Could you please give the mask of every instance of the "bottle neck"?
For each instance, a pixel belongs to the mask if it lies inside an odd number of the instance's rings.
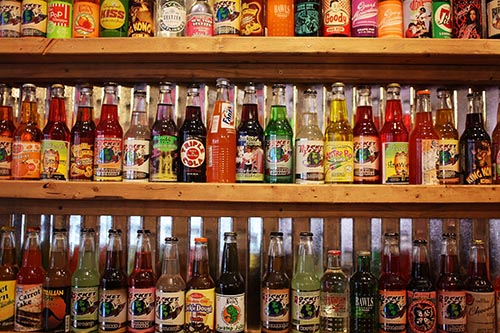
[[[140,235],[138,241],[136,249],[134,264],[134,270],[147,270],[152,271],[152,258],[151,247],[149,238],[145,235]]]
[[[229,92],[228,87],[223,85],[224,86],[219,86],[217,89],[217,93],[216,100],[219,101],[229,101]]]
[[[426,247],[422,245],[414,246],[412,258],[412,277],[416,279],[426,279],[430,280],[430,265],[428,257],[428,253]]]
[[[49,121],[52,122],[59,122],[66,123],[66,114],[65,107],[64,98],[58,97],[52,97],[50,101],[49,114]]]
[[[385,273],[399,274],[400,270],[400,260],[399,251],[395,251],[394,249],[389,249],[391,250],[385,251],[382,260],[382,271]]]
[[[432,111],[431,107],[430,96],[428,95],[424,95],[422,96],[418,96],[417,99],[416,108],[417,126],[430,126],[432,127],[433,120],[432,119]]]
[[[340,255],[336,255],[328,254],[327,265],[327,269],[330,270],[340,270],[341,268],[341,260]]]
[[[206,244],[196,244],[195,246],[195,250],[192,271],[192,275],[195,276],[205,276],[210,275],[209,269],[208,254],[208,249]]]
[[[363,122],[373,122],[373,113],[372,106],[370,105],[358,105],[357,109],[356,110],[356,123]]]
[[[0,246],[0,261],[1,259],[0,266],[16,266],[15,249],[14,236],[12,232],[7,232],[2,235]]]
[[[302,240],[299,245],[298,254],[298,258],[297,262],[296,273],[310,273],[314,274],[315,271],[314,258],[312,243],[312,241],[308,240],[304,242]]]
[[[167,275],[180,275],[180,266],[178,254],[178,249],[177,244],[167,243],[164,250],[162,270],[162,274]]]
[[[162,121],[173,120],[173,106],[174,105],[170,104],[159,103],[157,107],[156,120],[158,121]]]
[[[149,125],[148,119],[146,111],[143,111],[135,110],[132,112],[131,121],[131,127],[136,126],[148,127]]]
[[[26,244],[23,255],[22,266],[25,267],[42,267],[42,260],[40,244],[39,240],[39,236],[34,234],[29,234],[27,239]]]
[[[107,252],[106,269],[115,269],[119,270],[122,269],[122,250],[121,241],[119,237],[115,235],[110,238],[110,240],[108,245]]]
[[[486,251],[484,247],[479,248],[477,247],[473,247],[471,252],[471,257],[469,262],[468,273],[469,276],[475,276],[480,277],[484,279],[488,279],[487,269],[486,262]]]
[[[345,97],[334,97],[331,102],[330,113],[330,123],[332,123],[344,121],[348,121],[348,117],[347,106],[345,99]]]
[[[443,242],[441,254],[441,274],[458,274],[458,260],[457,249],[455,241],[445,240]]]
[[[96,254],[94,236],[90,234],[85,234],[81,237],[79,253],[78,269],[88,269],[88,270],[97,268]]]
[[[358,272],[371,272],[371,265],[370,260],[372,259],[368,256],[359,256],[358,259],[358,266],[357,268]]]
[[[235,242],[230,242],[232,243],[225,243],[223,251],[222,267],[221,268],[222,273],[239,273],[239,267],[237,250],[237,246]]]
[[[94,119],[93,118],[92,112],[93,114],[93,108],[88,106],[81,106],[81,104],[78,108],[77,115],[77,122],[90,122]]]
[[[10,106],[0,106],[0,121],[4,121],[13,122],[13,108]]]
[[[280,238],[272,238],[270,244],[268,252],[268,269],[267,267],[268,272],[284,272],[284,255],[283,240]]]
[[[399,99],[391,99],[387,101],[385,113],[385,121],[388,122],[401,122],[402,120],[402,107],[401,100]]]
[[[68,247],[66,236],[55,234],[54,239],[50,256],[50,266],[49,264],[50,269],[67,269],[69,264]]]
[[[24,100],[22,103],[21,107],[21,111],[20,122],[23,123],[31,123],[37,125],[38,125],[38,118],[37,105],[36,100],[34,101]]]

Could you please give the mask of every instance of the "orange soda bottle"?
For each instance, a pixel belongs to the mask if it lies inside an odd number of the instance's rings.
[[[294,0],[268,0],[267,3],[266,13],[267,25],[267,36],[294,36]]]

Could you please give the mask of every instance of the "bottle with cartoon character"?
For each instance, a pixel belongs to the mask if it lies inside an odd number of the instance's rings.
[[[151,0],[130,0],[129,7],[129,16],[128,37],[155,37],[155,22],[154,17],[155,7],[155,1]]]
[[[432,21],[432,0],[424,0],[420,1],[414,0],[403,0],[403,13],[404,15],[403,26],[406,38],[430,38],[432,35],[432,29],[431,25]]]
[[[21,37],[46,37],[47,33],[48,11],[48,5],[47,0],[22,0],[22,14],[21,33]]]
[[[320,0],[294,0],[294,13],[295,21],[294,36],[321,36],[322,32],[322,6]]]
[[[214,35],[240,35],[241,11],[241,0],[214,0]]]
[[[21,37],[21,23],[22,19],[21,15],[22,1],[20,0],[3,0],[0,6],[0,14],[4,19],[0,20],[0,38],[7,37]]]
[[[0,84],[0,179],[11,179],[12,175],[12,146],[13,138],[16,127],[14,123],[13,110],[12,104],[13,104],[12,96],[10,87],[4,84]]]

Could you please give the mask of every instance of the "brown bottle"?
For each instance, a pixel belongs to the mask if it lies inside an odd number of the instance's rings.
[[[14,124],[13,117],[12,99],[11,92],[11,88],[4,84],[0,84],[0,179],[11,179],[12,157],[12,148],[13,136],[16,128]]]
[[[493,184],[500,184],[500,101],[497,110],[497,123],[492,133],[491,141],[492,145],[492,168]],[[500,94],[500,89],[499,92]]]
[[[14,232],[12,228],[3,227],[0,231],[0,301],[0,330],[5,331],[12,331],[14,327],[14,320],[15,302],[14,302],[16,287],[16,279],[18,271],[18,266],[16,262],[16,256]]]

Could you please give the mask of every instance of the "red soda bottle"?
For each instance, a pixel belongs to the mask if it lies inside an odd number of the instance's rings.
[[[11,92],[11,88],[4,84],[0,84],[0,179],[11,179],[12,157],[12,145],[14,133],[16,128],[14,124],[13,117],[12,99]]]
[[[12,331],[14,327],[15,300],[16,284],[17,275],[19,270],[16,259],[16,248],[13,228],[3,227],[0,230],[0,286],[2,301],[0,304],[0,330],[5,331]]]

